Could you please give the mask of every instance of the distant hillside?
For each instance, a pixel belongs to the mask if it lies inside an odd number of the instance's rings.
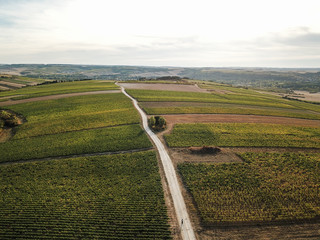
[[[187,77],[193,79],[212,81],[240,86],[262,88],[277,90],[304,90],[312,92],[320,92],[320,68],[305,69],[261,68],[195,68],[173,67],[157,67],[135,66],[113,66],[91,65],[41,64],[16,64],[8,65],[4,64],[0,66],[0,73],[21,75],[25,77],[70,81],[71,80],[96,79],[117,80],[129,80],[143,78],[157,78],[163,76],[172,76]]]

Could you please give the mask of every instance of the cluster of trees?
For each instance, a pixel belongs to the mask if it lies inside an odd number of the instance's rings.
[[[161,116],[151,116],[149,119],[149,126],[152,130],[157,131],[161,131],[165,129],[166,127],[166,120]]]

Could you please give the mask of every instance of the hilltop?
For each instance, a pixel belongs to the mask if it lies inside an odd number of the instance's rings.
[[[312,92],[320,92],[320,68],[226,68],[204,67],[194,68],[196,67],[172,67],[128,66],[123,66],[111,65],[107,66],[101,65],[79,65],[57,64],[4,64],[0,66],[0,73],[5,74],[10,74],[39,79],[63,80],[63,81],[91,79],[118,80],[129,80],[143,78],[155,78],[163,76],[176,76],[222,83],[231,84],[237,86],[263,88],[280,91],[301,90]]]

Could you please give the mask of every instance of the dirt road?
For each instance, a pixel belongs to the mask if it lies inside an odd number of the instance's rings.
[[[125,92],[124,88],[121,87],[122,92],[133,101],[135,107],[140,114],[142,118],[143,126],[145,130],[154,143],[159,153],[164,170],[167,180],[173,201],[178,221],[179,227],[180,225],[182,239],[187,240],[196,239],[192,225],[187,211],[185,203],[176,174],[173,164],[164,146],[158,137],[151,130],[148,125],[147,120],[147,116],[144,112],[138,105],[137,101]]]
[[[0,102],[0,106],[7,106],[24,103],[40,101],[51,100],[64,98],[76,96],[90,95],[99,94],[116,93],[120,93],[120,90],[107,90],[105,91],[100,91],[84,92],[74,93],[64,94],[60,94],[47,96],[37,97],[19,100],[11,101]]]

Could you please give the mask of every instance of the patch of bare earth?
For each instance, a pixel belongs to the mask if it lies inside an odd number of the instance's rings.
[[[316,93],[310,93],[306,91],[294,91],[295,94],[291,96],[290,94],[289,97],[295,98],[301,100],[315,102],[320,102],[320,92]]]
[[[175,84],[151,84],[143,83],[119,83],[119,85],[127,89],[132,89],[151,90],[159,90],[172,91],[191,92],[200,92],[209,93],[207,90],[199,88],[197,85],[193,85]]]
[[[197,154],[191,153],[190,149],[184,148],[169,148],[169,153],[173,161],[175,166],[180,163],[184,162],[203,163],[203,162],[210,163],[225,163],[238,162],[242,162],[242,159],[237,156],[232,150],[233,149],[222,149],[222,147],[220,153],[210,154],[211,153],[205,154]]]
[[[270,92],[256,91],[260,93],[268,94],[276,96],[284,97],[284,96],[295,99],[304,100],[302,101],[319,102],[320,104],[320,92],[316,93],[312,93],[305,91],[301,91],[296,90],[293,94],[277,93]]]
[[[107,91],[102,91],[84,92],[74,93],[64,94],[60,94],[47,96],[30,98],[26,99],[11,101],[0,102],[0,106],[6,106],[24,103],[33,102],[39,101],[52,100],[70,97],[77,96],[89,95],[102,94],[115,93],[119,93],[122,91],[118,90],[105,90]]]
[[[320,240],[320,222],[307,223],[296,223],[280,225],[266,225],[240,226],[227,227],[229,226],[220,227],[204,228],[201,223],[197,208],[193,198],[186,188],[181,177],[178,173],[178,179],[181,185],[182,192],[198,239],[209,240],[213,239],[218,240],[258,240],[282,239],[286,240],[293,239],[303,239]],[[229,122],[250,123],[270,123],[287,124],[301,126],[320,127],[320,121],[315,120],[299,119],[279,117],[261,116],[241,115],[219,114],[181,114],[177,115],[164,115],[167,122],[167,129],[157,134],[162,142],[167,146],[163,137],[164,134],[170,133],[175,123],[210,123],[214,122],[219,123]],[[239,147],[221,148],[220,152],[213,154],[192,154],[190,150],[186,148],[167,148],[170,156],[177,171],[177,164],[184,162],[203,163],[221,163],[242,162],[242,160],[236,153],[249,152],[320,152],[320,149],[278,148],[261,148]]]

